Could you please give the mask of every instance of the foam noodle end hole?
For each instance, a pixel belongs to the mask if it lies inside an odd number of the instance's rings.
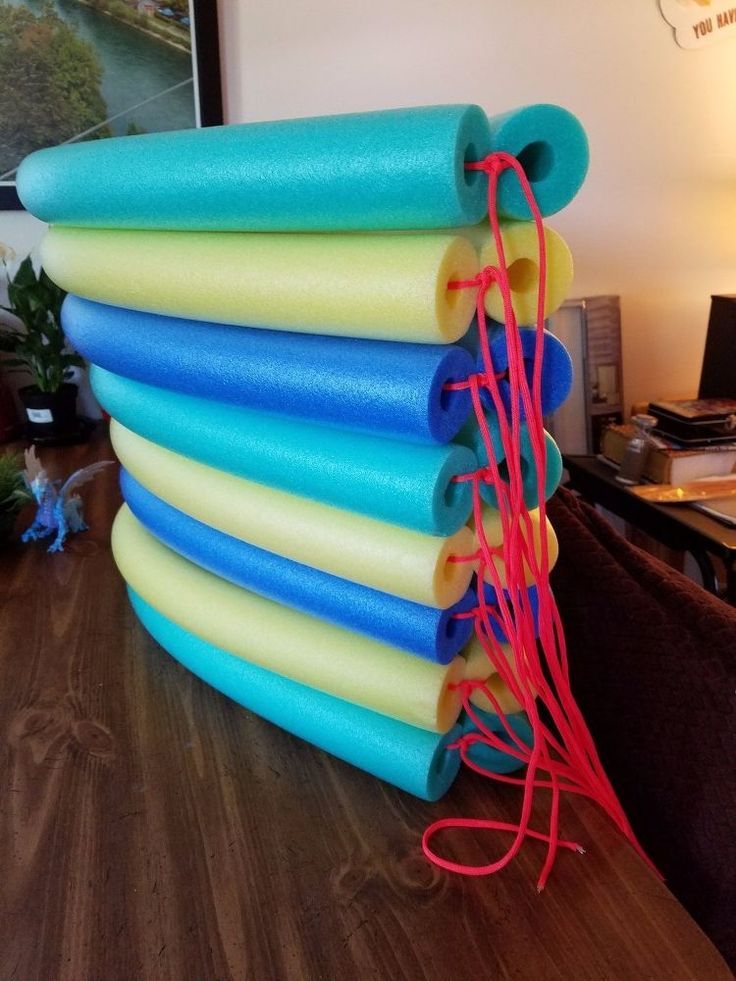
[[[451,509],[455,507],[464,491],[463,490],[462,482],[450,480],[446,488],[444,495],[444,503],[447,508]]]
[[[506,483],[510,483],[510,475],[507,460],[504,459],[498,466],[500,478]],[[526,480],[529,474],[529,462],[523,458],[519,462],[522,481]]]
[[[468,169],[464,166],[463,171],[464,180],[467,187],[471,188],[475,186],[481,178],[484,171]],[[481,155],[474,143],[472,142],[467,145],[464,156],[463,165],[480,162]]]
[[[456,658],[450,665],[447,671],[445,683],[438,697],[436,714],[437,713],[438,732],[447,732],[458,719],[462,706],[462,701],[460,693],[455,686],[462,680],[464,672],[464,662],[462,658]]]
[[[455,309],[461,301],[465,288],[456,288],[450,289],[449,284],[451,283],[464,281],[465,277],[459,272],[453,271],[448,277],[448,287],[445,293],[446,302],[449,309]]]
[[[554,152],[552,146],[544,141],[536,141],[527,145],[517,154],[517,158],[531,184],[541,181],[548,177],[554,165]]]
[[[439,399],[440,409],[445,413],[450,411],[459,393],[457,390],[448,389],[443,386],[440,391],[440,395]],[[451,384],[459,379],[447,379],[447,383]]]
[[[434,596],[439,600],[438,607],[445,609],[460,601],[468,589],[473,574],[472,561],[457,561],[461,557],[470,556],[475,547],[474,537],[469,527],[464,527],[454,535],[444,541],[437,556],[432,585]]]
[[[448,750],[447,743],[451,742],[451,738],[446,738],[439,745],[433,758],[429,770],[430,776],[436,778],[436,786],[441,787],[445,786],[447,780],[452,778],[459,768],[458,755],[458,750]]]
[[[458,619],[454,616],[447,617],[445,628],[445,635],[448,640],[452,640],[455,636],[457,634],[459,623]]]
[[[514,261],[509,267],[508,272],[509,284],[512,291],[518,293],[526,293],[535,289],[539,278],[539,267],[534,261],[526,257],[522,257]]]

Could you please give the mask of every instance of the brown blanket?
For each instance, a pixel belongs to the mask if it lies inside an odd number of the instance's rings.
[[[642,844],[666,877],[669,887],[731,963],[736,962],[736,610],[675,571],[626,542],[595,510],[561,488],[549,503],[549,515],[560,539],[560,557],[551,577],[567,637],[573,691],[595,739],[602,760]]]

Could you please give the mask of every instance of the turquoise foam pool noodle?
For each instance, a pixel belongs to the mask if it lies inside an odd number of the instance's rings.
[[[94,365],[91,372],[92,389],[103,407],[126,428],[166,448],[212,467],[311,499],[435,535],[451,535],[467,521],[471,508],[471,492],[468,482],[453,482],[453,476],[477,469],[476,456],[465,447],[412,444],[345,431],[162,389],[119,376]]]
[[[504,752],[484,742],[476,742],[467,747],[467,755],[471,761],[491,772],[499,774],[511,773],[522,768],[525,764],[516,757]],[[499,740],[514,749],[519,749],[514,744],[499,716],[495,713],[484,711],[474,706],[473,711],[486,728],[497,736]],[[506,713],[505,721],[521,742],[531,749],[534,741],[532,730],[525,712]],[[464,735],[481,734],[479,728],[467,713],[463,712],[459,721]]]
[[[537,469],[527,423],[520,423],[520,466],[524,501],[528,509],[539,507],[539,494]],[[560,451],[553,437],[545,429],[544,433],[545,447],[544,498],[548,500],[558,487],[562,477],[563,463]],[[488,462],[485,444],[476,418],[471,418],[462,429],[455,440],[471,449],[475,454],[480,467],[485,467]],[[503,446],[497,414],[488,408],[484,412],[495,460],[499,464],[501,480],[508,481],[509,470]],[[490,481],[481,481],[479,485],[480,496],[490,505],[498,508],[498,500],[495,488]]]
[[[442,444],[449,442],[471,413],[469,392],[444,389],[445,384],[466,379],[475,369],[469,353],[456,345],[426,345],[284,332],[173,318],[88,301],[69,293],[62,306],[62,326],[73,347],[89,361],[129,378],[188,394],[390,438]]]
[[[490,118],[491,144],[494,151],[506,152],[518,158],[530,183],[541,214],[548,217],[567,205],[577,193],[585,179],[589,163],[589,148],[586,134],[578,119],[568,110],[552,104],[533,104]],[[497,193],[497,206],[499,214],[509,218],[528,220],[533,217],[517,176],[507,169],[499,177]]]
[[[27,210],[48,222],[99,227],[263,231],[330,231],[360,229],[426,229],[471,224],[480,220],[486,209],[486,182],[477,175],[465,175],[464,161],[481,157],[490,150],[490,131],[485,113],[474,105],[447,105],[186,130],[71,144],[37,151],[22,163],[17,176],[18,192]]]
[[[567,110],[548,104],[526,106],[488,118],[480,107],[466,104],[424,107],[157,133],[72,144],[39,150],[22,162],[17,175],[18,192],[26,209],[43,220],[60,224],[98,227],[262,231],[318,231],[446,228],[477,223],[486,212],[487,179],[479,171],[467,172],[464,165],[499,150],[519,157],[544,216],[558,211],[577,193],[588,167],[588,141],[578,120]],[[498,213],[510,218],[528,219],[531,215],[515,175],[502,172],[498,189]]]
[[[248,663],[242,659],[206,643],[162,615],[129,589],[131,603],[142,624],[158,643],[186,668],[219,691],[272,723],[355,766],[424,800],[433,801],[443,796],[453,783],[461,764],[458,752],[446,749],[461,733],[457,725],[444,735],[429,732],[325,694]]]

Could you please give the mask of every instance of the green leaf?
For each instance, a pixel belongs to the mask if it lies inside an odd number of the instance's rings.
[[[18,286],[32,286],[37,283],[37,279],[30,256],[27,256],[21,263],[13,279],[13,283]]]
[[[27,366],[33,375],[35,383],[42,391],[53,392],[60,387],[72,366],[82,365],[84,361],[68,349],[61,322],[61,308],[66,292],[56,285],[43,270],[36,276],[30,257],[26,257],[21,263],[8,285],[9,306],[2,308],[22,320],[24,331],[5,325],[0,325],[0,352],[15,354],[15,360],[8,370],[15,370],[21,366]]]

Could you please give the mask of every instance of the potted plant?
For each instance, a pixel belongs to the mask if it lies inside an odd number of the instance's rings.
[[[18,418],[13,397],[4,379],[0,364],[0,444],[17,438],[19,434]],[[15,255],[14,250],[0,241],[0,260],[5,264],[8,259],[13,259]]]
[[[2,369],[0,365],[0,444],[18,438],[20,430],[15,404],[11,393],[2,375]]]
[[[43,270],[37,275],[28,256],[12,278],[8,275],[8,305],[0,308],[20,319],[22,327],[18,328],[8,324],[0,324],[0,351],[12,355],[3,363],[9,371],[29,371],[33,378],[33,384],[21,388],[18,393],[24,405],[29,423],[29,435],[32,440],[45,442],[76,435],[79,429],[76,413],[77,386],[70,382],[73,367],[85,364],[81,357],[68,349],[60,320],[61,306],[66,293],[50,280]]]
[[[24,477],[22,459],[18,454],[6,453],[0,456],[0,546],[4,545],[9,539],[12,533],[17,515],[25,505],[33,500],[32,496],[27,487]]]

